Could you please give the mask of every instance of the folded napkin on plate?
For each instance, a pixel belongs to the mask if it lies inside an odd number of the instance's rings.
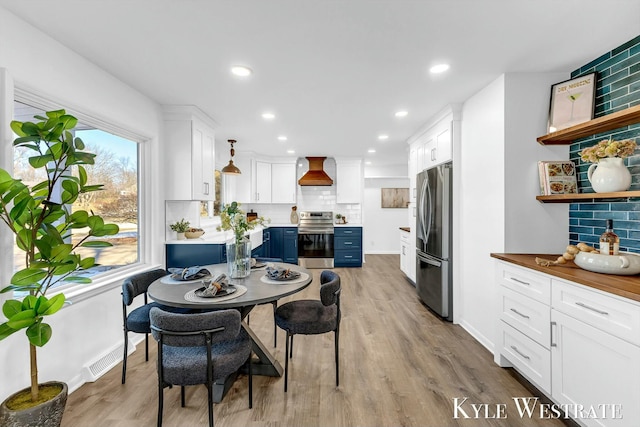
[[[301,276],[299,272],[284,268],[267,267],[266,272],[267,278],[274,280],[292,280]]]
[[[211,276],[210,271],[197,265],[192,267],[184,268],[170,268],[168,272],[172,273],[172,278],[176,280],[187,281],[192,280],[196,280],[201,279],[205,277]]]
[[[219,292],[226,290],[229,288],[228,278],[225,274],[221,274],[212,279],[206,279],[202,281],[205,286],[202,290],[199,296],[206,297],[210,297],[214,296]]]

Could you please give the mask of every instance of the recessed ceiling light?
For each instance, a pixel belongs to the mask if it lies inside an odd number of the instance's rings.
[[[288,152],[286,153],[290,154],[294,154],[295,152],[295,150],[290,150],[292,149],[286,151]]]
[[[434,74],[435,74],[441,73],[446,71],[451,67],[447,64],[443,64],[445,63],[441,64],[438,64],[431,67],[429,71]]]
[[[276,138],[281,141],[286,141],[287,139],[287,137],[283,135],[281,135]]]
[[[378,136],[378,139],[381,140],[386,140],[390,137],[389,136],[385,134],[382,134]]]
[[[249,68],[244,66],[236,65],[231,68],[231,71],[234,75],[242,77],[246,77],[252,74],[252,70]]]
[[[404,111],[397,111],[395,114],[396,117],[404,117],[408,115],[408,112],[403,110]]]
[[[370,149],[369,148],[368,153],[374,153],[377,151],[374,149]]]
[[[262,114],[262,117],[267,120],[271,120],[275,118],[275,114],[268,112]]]
[[[370,161],[366,161],[365,163],[366,165],[370,165],[373,163]]]

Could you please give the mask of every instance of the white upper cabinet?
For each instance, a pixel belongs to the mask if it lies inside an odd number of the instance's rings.
[[[336,191],[337,203],[361,203],[362,199],[362,186],[363,175],[361,160],[343,160],[336,158]]]
[[[271,163],[271,203],[296,203],[296,197],[297,185],[296,178],[296,163]]]
[[[165,196],[167,200],[198,200],[215,201],[215,154],[213,121],[195,107],[167,106],[164,113],[165,139],[164,143],[165,165],[164,169],[165,185]]]
[[[236,175],[229,175],[223,174],[224,189],[223,200],[224,204],[228,204],[234,201],[245,204],[251,203],[252,187],[251,177],[252,178],[251,155],[245,152],[236,152],[234,159],[234,163],[240,170],[242,174]]]
[[[450,107],[435,117],[424,126],[414,136],[409,139],[410,146],[409,155],[409,168],[411,191],[410,197],[412,202],[415,201],[415,174],[432,167],[453,160],[453,133],[454,115]]]
[[[271,186],[272,176],[271,163],[257,160],[253,162],[253,170],[254,174],[253,179],[253,190],[254,188],[252,202],[259,203],[271,203],[272,199],[272,184]]]

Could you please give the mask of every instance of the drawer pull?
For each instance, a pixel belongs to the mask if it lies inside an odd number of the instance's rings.
[[[523,281],[513,277],[510,278],[510,279],[521,284],[528,286],[530,286],[530,283]]]
[[[589,306],[581,302],[575,302],[575,304],[586,309],[596,312],[603,315],[609,315],[609,313],[605,311],[600,310]]]
[[[344,242],[344,245],[351,245],[354,243],[352,242]]]
[[[353,258],[353,256],[349,255],[345,255],[344,258]]]
[[[530,360],[530,357],[524,354],[520,351],[519,352],[518,348],[512,345],[511,344],[511,349],[515,351],[517,353],[522,357],[528,360]]]
[[[518,315],[529,320],[530,316],[524,314],[513,308],[511,308],[509,309]]]

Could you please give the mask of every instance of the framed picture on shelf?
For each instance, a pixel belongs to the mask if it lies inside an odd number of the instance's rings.
[[[551,92],[549,120],[548,121],[548,132],[550,133],[564,129],[593,119],[594,112],[596,72],[552,85]]]

